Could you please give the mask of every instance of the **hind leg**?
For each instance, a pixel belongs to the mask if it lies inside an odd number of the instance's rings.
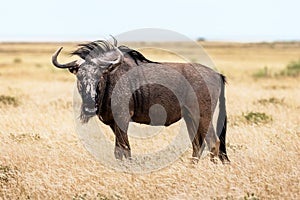
[[[184,117],[186,123],[190,139],[192,143],[192,146],[193,150],[192,157],[198,159],[200,158],[204,149],[203,138],[203,134],[200,134],[199,127],[196,126],[194,121],[191,117],[187,116]]]
[[[205,140],[206,142],[211,155],[211,159],[212,161],[216,161],[215,158],[217,158],[219,154],[220,145],[220,141],[219,138],[216,133],[213,127],[212,123],[210,123]]]

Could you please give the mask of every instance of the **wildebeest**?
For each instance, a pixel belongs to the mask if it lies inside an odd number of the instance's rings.
[[[59,68],[66,68],[77,76],[77,87],[82,99],[81,115],[80,116],[82,123],[86,123],[92,117],[97,115],[102,122],[110,126],[115,135],[115,158],[119,159],[131,157],[131,150],[127,134],[128,126],[130,121],[144,124],[169,126],[184,117],[192,144],[193,150],[192,156],[198,158],[201,156],[205,141],[213,157],[218,156],[222,162],[229,161],[227,156],[225,143],[227,119],[226,112],[224,92],[225,88],[225,77],[212,69],[201,64],[154,62],[147,59],[139,52],[124,46],[117,46],[117,42],[114,38],[114,44],[104,40],[100,40],[85,44],[81,44],[72,54],[80,57],[81,59],[65,64],[61,64],[56,60],[63,47],[55,52],[52,58],[53,64]],[[151,117],[150,111],[153,105],[161,105],[166,113],[163,116],[161,111],[154,110]]]

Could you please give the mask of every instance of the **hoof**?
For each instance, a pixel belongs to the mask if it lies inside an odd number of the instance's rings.
[[[116,159],[120,160],[124,159],[122,158],[125,157],[125,159],[131,159],[131,153],[130,149],[125,149],[121,147],[115,147],[115,149],[114,154]]]
[[[218,162],[218,161],[217,157],[213,156],[210,158],[210,161],[214,163],[215,164],[219,163]]]
[[[199,160],[199,158],[197,157],[194,157],[190,158],[191,165],[192,164],[198,164]]]
[[[220,152],[219,157],[220,161],[221,159],[222,164],[230,164],[230,162],[231,162],[226,154],[222,153],[222,155]]]

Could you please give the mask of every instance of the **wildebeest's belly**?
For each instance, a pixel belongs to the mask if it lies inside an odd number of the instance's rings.
[[[131,118],[133,122],[134,122],[156,126],[168,126],[180,120],[182,115],[181,114],[181,110],[177,108],[172,108],[174,109],[168,110],[164,109],[161,105],[157,104],[156,104],[149,108],[143,111],[139,110],[136,112],[134,114]]]
[[[160,85],[150,85],[142,87],[133,94],[130,105],[133,112],[133,114],[131,118],[134,122],[156,126],[168,126],[180,120],[182,116],[181,111],[181,107],[179,102],[177,98],[172,91]]]

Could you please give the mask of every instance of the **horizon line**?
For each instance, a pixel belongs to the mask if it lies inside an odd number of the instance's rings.
[[[300,42],[300,38],[294,37],[278,37],[272,36],[274,37],[262,36],[228,36],[222,37],[214,36],[210,37],[201,36],[197,37],[186,37],[191,40],[189,40],[173,39],[175,38],[165,39],[160,39],[158,38],[154,39],[152,38],[148,40],[134,39],[130,38],[130,39],[116,39],[123,42],[181,42],[193,40],[193,41],[204,42],[222,42],[245,43],[260,43],[265,42],[269,43],[280,42]],[[44,36],[27,36],[23,37],[5,36],[0,37],[0,43],[41,43],[45,42],[46,43],[69,42],[92,41],[102,39],[109,40],[108,37],[104,37],[100,35],[96,36],[58,36],[54,37]]]

